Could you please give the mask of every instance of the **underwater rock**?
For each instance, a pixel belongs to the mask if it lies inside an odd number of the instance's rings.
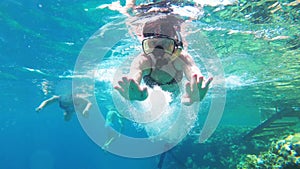
[[[300,154],[300,141],[299,141],[295,143],[294,142],[292,149],[295,150],[298,155]]]
[[[241,169],[250,168],[287,168],[300,169],[300,133],[296,133],[296,134],[291,135],[284,139],[271,144],[271,146],[268,151],[262,152],[258,156],[254,155],[246,155],[246,156],[236,167]]]

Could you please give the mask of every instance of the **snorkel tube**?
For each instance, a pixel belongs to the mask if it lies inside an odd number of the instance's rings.
[[[177,41],[176,40],[176,45],[177,49],[181,49],[182,51],[183,47],[183,44],[181,35],[179,31],[176,31]]]

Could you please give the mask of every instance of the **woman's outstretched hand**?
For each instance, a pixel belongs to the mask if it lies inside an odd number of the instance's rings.
[[[182,97],[182,103],[186,105],[191,105],[195,102],[201,101],[205,96],[208,90],[209,86],[209,85],[213,79],[214,78],[210,78],[203,82],[203,76],[201,76],[196,74],[192,76],[191,81],[186,83],[185,90],[186,88],[186,92]]]
[[[125,99],[130,100],[136,100],[141,101],[145,100],[148,96],[148,92],[146,87],[142,88],[135,80],[125,77],[123,77],[121,81],[118,82],[119,86],[116,86],[114,87]]]

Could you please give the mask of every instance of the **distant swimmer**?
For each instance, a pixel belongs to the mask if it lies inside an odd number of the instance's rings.
[[[48,99],[44,101],[35,109],[38,113],[40,111],[45,107],[53,103],[58,102],[60,108],[64,110],[64,119],[65,121],[69,121],[72,117],[72,116],[75,111],[75,107],[79,109],[81,112],[83,116],[87,117],[92,104],[88,99],[82,97],[76,96],[72,97],[72,95],[70,94],[68,95],[63,95],[59,96],[55,95]]]

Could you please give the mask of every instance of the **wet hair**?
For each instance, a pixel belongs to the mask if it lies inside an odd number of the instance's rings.
[[[156,20],[152,20],[148,21],[144,24],[142,32],[144,37],[154,36],[158,34],[161,35],[166,35],[172,38],[178,38],[176,32],[177,30],[179,33],[180,29],[180,25],[182,22],[182,20],[175,16],[170,15],[166,15],[155,19]]]

